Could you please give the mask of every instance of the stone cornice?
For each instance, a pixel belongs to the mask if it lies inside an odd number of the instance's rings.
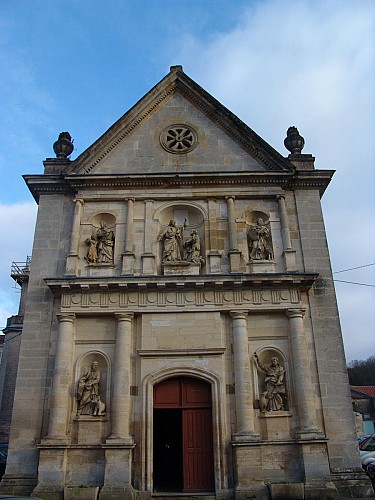
[[[137,313],[154,311],[163,313],[167,310],[196,311],[200,306],[207,310],[232,312],[236,310],[284,311],[301,306],[301,293],[309,290],[318,274],[302,273],[292,274],[257,274],[182,276],[154,276],[86,278],[76,277],[56,279],[45,279],[46,283],[55,297],[61,297],[61,314],[83,314],[102,313],[113,314],[126,312]]]
[[[219,288],[229,289],[241,287],[258,289],[296,287],[305,291],[309,290],[318,276],[318,273],[304,273],[296,272],[294,273],[256,273],[248,274],[244,273],[234,274],[190,275],[127,276],[105,277],[80,277],[48,278],[44,280],[52,292],[57,293],[69,290],[77,292],[86,291],[131,290],[135,291],[140,290],[177,289],[193,289],[197,288],[205,290]]]
[[[119,190],[160,188],[167,189],[202,187],[222,188],[226,186],[232,187],[237,186],[278,186],[284,189],[309,189],[318,190],[322,196],[334,173],[332,170],[314,170],[310,171],[278,172],[226,172],[209,174],[200,172],[175,174],[142,174],[120,175],[25,175],[24,179],[37,202],[41,194],[76,194],[78,190],[106,190],[110,189]]]

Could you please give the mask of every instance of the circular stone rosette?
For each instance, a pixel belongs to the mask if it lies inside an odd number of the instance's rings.
[[[163,130],[160,135],[160,142],[164,149],[169,152],[175,154],[183,154],[187,153],[191,151],[196,147],[198,138],[195,130],[191,127],[186,125],[180,124],[176,124],[168,127]]]

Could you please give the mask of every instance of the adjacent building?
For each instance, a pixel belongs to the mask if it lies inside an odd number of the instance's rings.
[[[173,66],[168,74],[75,161],[68,160],[74,146],[69,132],[62,132],[53,147],[57,157],[44,160],[44,174],[23,176],[39,207],[28,285],[6,473],[1,481],[1,492],[31,494],[45,499],[88,498],[110,499],[193,496],[247,499],[372,497],[372,489],[359,464],[352,406],[320,200],[334,172],[315,169],[312,155],[301,153],[305,142],[295,127],[289,127],[285,143],[290,155],[283,156],[185,74],[181,66]]]

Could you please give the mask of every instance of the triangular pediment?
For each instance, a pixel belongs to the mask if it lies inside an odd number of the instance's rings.
[[[212,172],[240,172],[291,171],[290,163],[232,113],[186,75],[180,66],[174,66],[166,77],[160,82],[93,144],[72,163],[68,173],[72,174],[115,175],[177,173]]]

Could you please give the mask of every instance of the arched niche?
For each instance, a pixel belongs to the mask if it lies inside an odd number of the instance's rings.
[[[78,402],[77,398],[80,381],[88,374],[94,362],[98,363],[98,370],[100,374],[99,391],[100,401],[104,403],[107,411],[109,410],[110,390],[109,386],[110,376],[110,363],[108,358],[103,352],[91,350],[85,353],[78,358],[76,363],[75,390],[75,407],[78,412]]]
[[[85,243],[87,246],[87,250],[85,255],[85,259],[89,265],[113,265],[114,263],[116,232],[116,217],[112,214],[103,212],[94,215],[91,220],[91,236],[85,239]]]
[[[273,261],[274,257],[271,228],[270,225],[270,216],[266,212],[258,210],[249,210],[245,212],[244,216],[246,223],[246,234],[249,257],[249,261]]]
[[[185,251],[194,234],[198,235],[200,247],[199,254],[201,258],[200,261],[195,255],[195,260],[200,266],[204,265],[206,249],[205,234],[205,222],[207,219],[207,215],[203,208],[197,204],[191,203],[180,203],[173,203],[165,204],[155,212],[154,217],[158,225],[158,239],[159,244],[158,248],[159,262],[163,262],[163,236],[171,222],[174,221],[182,237],[179,241],[180,249],[180,258],[176,259],[182,261],[187,260]]]
[[[289,404],[288,376],[286,366],[286,359],[283,353],[278,349],[274,347],[268,347],[257,351],[258,363],[254,353],[255,381],[255,390],[258,406],[261,412],[266,413],[272,411],[289,411]]]

